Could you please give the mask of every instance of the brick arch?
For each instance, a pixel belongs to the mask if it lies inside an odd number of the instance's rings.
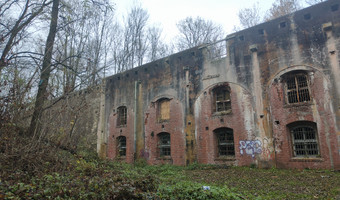
[[[251,159],[247,157],[241,157],[238,145],[240,140],[246,140],[249,138],[255,138],[255,128],[253,104],[253,99],[251,93],[241,85],[229,82],[221,82],[219,83],[213,84],[201,91],[194,104],[195,126],[196,147],[197,151],[197,159],[199,163],[214,164],[230,164],[247,165],[251,163]],[[216,139],[214,136],[214,130],[222,127],[233,128],[235,149],[235,157],[231,159],[227,158],[216,158]],[[231,102],[231,112],[226,112],[216,113],[212,111],[213,97],[211,93],[213,89],[220,86],[226,86],[230,88]]]
[[[173,96],[168,94],[162,94],[160,95],[159,95],[153,98],[150,102],[153,103],[158,101],[162,99],[167,99],[171,100],[172,99],[177,99]]]
[[[145,136],[145,152],[148,152],[148,157],[146,158],[149,164],[164,164],[185,165],[185,135],[183,131],[184,123],[184,119],[183,106],[181,102],[177,99],[171,96],[167,95],[160,95],[153,99],[150,103],[148,107],[145,112],[144,118]],[[158,134],[163,132],[170,133],[171,143],[171,157],[159,157],[158,140]],[[163,99],[170,99],[169,106],[170,108],[169,119],[165,120],[161,120],[157,119],[157,115],[159,111],[157,109],[159,105],[156,104]]]
[[[334,104],[330,94],[332,87],[326,75],[320,70],[318,68],[305,65],[297,65],[282,70],[275,74],[269,82],[267,96],[268,103],[271,113],[271,123],[273,135],[275,142],[274,146],[275,148],[277,166],[283,168],[332,168],[338,158],[337,154],[338,144],[336,144],[336,124],[335,119],[329,116],[334,116],[332,104]],[[297,158],[293,156],[291,137],[289,134],[289,126],[297,122],[301,122],[301,121],[317,123],[318,134],[320,145],[320,151],[323,152],[321,159],[308,160],[308,162],[299,157]],[[310,99],[309,101],[296,101],[290,102],[287,98],[289,95],[288,84],[286,79],[288,74],[304,72],[308,79],[309,83],[308,83]]]
[[[107,148],[107,154],[108,158],[113,159],[117,159],[128,162],[129,163],[133,163],[134,161],[134,150],[133,121],[134,117],[133,115],[132,108],[127,106],[125,103],[123,103],[113,108],[109,116],[108,127]],[[117,147],[117,138],[119,137],[122,136],[126,137],[126,156],[122,157],[119,156],[119,153]],[[126,108],[126,112],[124,118],[124,120],[119,120],[119,114],[118,109],[123,107],[124,107]],[[121,123],[118,122],[120,121]]]
[[[237,86],[241,88],[249,94],[251,94],[251,93],[248,88],[241,84],[233,82],[227,81],[223,82],[218,82],[208,86],[208,87],[205,88],[197,94],[196,100],[207,91],[211,91],[214,88],[219,87],[224,85],[228,85]]]
[[[288,73],[290,73],[294,71],[298,71],[313,72],[318,72],[324,77],[328,84],[330,84],[330,80],[329,79],[323,72],[320,68],[308,65],[293,65],[280,70],[279,71],[272,75],[267,84],[268,92],[270,89],[270,88],[274,82],[276,82],[283,76]]]

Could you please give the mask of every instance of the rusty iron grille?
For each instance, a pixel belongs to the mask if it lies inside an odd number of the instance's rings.
[[[235,156],[234,142],[233,131],[234,130],[230,129],[222,128],[224,129],[220,129],[216,132],[218,139],[218,155],[221,156]]]
[[[170,134],[168,133],[160,133],[159,136],[159,144],[160,152],[160,156],[169,156],[171,155],[171,151]]]
[[[288,103],[295,103],[306,102],[310,101],[310,97],[308,83],[307,76],[304,74],[298,74],[287,78],[287,91]]]
[[[123,126],[127,124],[127,108],[124,106],[121,107],[120,108],[119,106],[118,111],[117,126]]]
[[[229,91],[225,89],[218,89],[214,92],[216,92],[216,112],[219,112],[231,110],[231,106],[230,95]]]
[[[120,136],[117,138],[118,142],[118,152],[119,156],[126,156],[126,137],[124,136]]]
[[[292,129],[293,147],[294,152],[294,156],[298,157],[311,156],[315,156],[319,155],[318,141],[315,129],[313,127],[305,126],[300,126]]]

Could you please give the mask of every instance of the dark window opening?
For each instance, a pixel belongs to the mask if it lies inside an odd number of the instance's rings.
[[[117,146],[118,152],[118,156],[122,157],[125,156],[126,156],[126,137],[124,136],[121,136],[117,137],[117,142],[118,142]]]
[[[213,92],[214,92],[215,108],[215,112],[231,111],[231,103],[230,94],[229,90],[225,87],[217,87],[219,88],[215,88]]]
[[[260,35],[264,35],[264,29],[259,29],[258,32]]]
[[[331,6],[331,11],[334,12],[338,10],[339,8],[339,4],[336,4]]]
[[[295,126],[291,128],[292,140],[294,156],[297,157],[319,156],[319,150],[317,136],[316,130],[313,126],[303,125],[298,125],[300,126]]]
[[[160,156],[171,156],[171,151],[170,134],[168,133],[160,133],[159,135],[158,133],[159,141],[159,146]]]
[[[117,109],[118,115],[117,122],[117,126],[123,126],[127,124],[127,108],[124,106],[122,106]]]
[[[296,103],[307,102],[311,100],[309,90],[309,84],[308,80],[307,75],[303,74],[295,74],[287,77],[286,86],[287,97],[288,103]]]
[[[239,35],[239,40],[242,41],[244,41],[244,36],[242,34],[240,37]]]
[[[304,19],[306,20],[310,20],[311,19],[311,15],[312,14],[308,13],[304,15]]]
[[[217,138],[218,156],[235,156],[234,141],[233,130],[228,128],[221,128],[214,131],[216,135]]]
[[[281,22],[279,25],[280,28],[285,28],[286,26],[286,22]]]

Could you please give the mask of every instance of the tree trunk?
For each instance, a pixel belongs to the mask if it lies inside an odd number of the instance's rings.
[[[48,95],[47,91],[48,81],[50,76],[51,70],[51,63],[53,47],[56,33],[57,29],[58,16],[59,6],[59,0],[53,0],[53,3],[51,15],[51,19],[49,33],[46,41],[45,52],[43,60],[42,71],[41,70],[40,80],[38,88],[38,91],[36,99],[34,111],[31,122],[30,127],[27,134],[33,136],[34,134],[38,132],[41,127],[41,115],[43,110],[43,106],[46,100]]]

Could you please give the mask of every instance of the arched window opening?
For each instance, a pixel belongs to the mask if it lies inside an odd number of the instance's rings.
[[[314,123],[308,122],[302,122],[300,123],[295,123],[292,125],[290,125],[290,130],[292,141],[292,143],[293,153],[295,157],[314,157],[319,155],[320,154],[319,149],[318,139],[316,127]]]
[[[121,136],[117,137],[117,144],[118,156],[121,157],[126,156],[126,137],[124,136]]]
[[[310,96],[309,83],[308,75],[307,74],[300,71],[296,72],[295,72],[288,74],[285,78],[285,83],[286,81],[285,87],[286,89],[287,103],[292,104],[292,103],[296,103],[307,102],[311,100]]]
[[[159,150],[161,158],[163,156],[171,156],[171,148],[170,135],[171,134],[163,132],[165,133],[162,133],[158,134],[159,144]]]
[[[213,105],[215,113],[216,112],[231,112],[231,104],[230,91],[227,87],[223,86],[219,86],[221,87],[218,87],[213,90],[214,98],[214,105]]]
[[[117,112],[118,117],[117,118],[117,126],[125,126],[127,123],[127,108],[124,106],[120,106],[122,107],[118,107]]]
[[[215,134],[217,139],[217,142],[218,156],[235,156],[234,140],[233,131],[232,129],[226,128],[219,128],[214,131]]]

